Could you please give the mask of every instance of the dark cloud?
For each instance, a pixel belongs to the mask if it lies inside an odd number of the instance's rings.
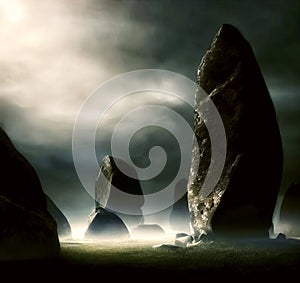
[[[97,86],[113,76],[128,71],[145,68],[160,68],[180,73],[194,80],[199,63],[218,29],[224,23],[234,24],[240,30],[252,46],[269,88],[276,110],[282,138],[285,156],[283,190],[293,181],[298,181],[300,163],[299,138],[299,104],[300,42],[299,1],[286,0],[282,1],[182,1],[178,0],[122,1],[98,1],[94,0],[82,1],[8,1],[2,8],[2,26],[1,35],[4,39],[0,49],[0,122],[17,146],[34,165],[38,172],[45,190],[65,213],[74,220],[78,214],[82,220],[93,205],[93,200],[82,187],[77,177],[73,164],[71,146],[73,125],[82,103]],[[113,113],[103,130],[97,144],[97,152],[99,163],[105,154],[110,154],[109,137],[112,127],[122,113]],[[168,148],[167,137],[160,135],[161,140],[157,139],[152,130],[137,137],[136,144],[138,148],[132,158],[145,154],[142,145],[147,148],[155,142],[162,143]],[[192,112],[187,110],[179,103],[171,106],[189,121]],[[171,176],[174,172],[168,172],[165,177]],[[134,106],[127,102],[126,107]]]

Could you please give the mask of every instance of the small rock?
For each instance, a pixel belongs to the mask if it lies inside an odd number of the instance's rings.
[[[185,248],[190,244],[193,242],[193,237],[190,235],[182,237],[179,238],[176,238],[175,243],[175,245],[180,247]]]
[[[282,241],[280,240],[286,240],[286,235],[282,233],[279,233],[276,238],[276,240]]]
[[[150,237],[148,238],[156,237],[160,237],[165,235],[165,233],[164,231],[159,225],[155,224],[141,224],[131,230],[131,235],[135,237]]]
[[[183,249],[180,247],[175,245],[169,244],[160,244],[152,246],[152,248],[162,250],[174,250]]]

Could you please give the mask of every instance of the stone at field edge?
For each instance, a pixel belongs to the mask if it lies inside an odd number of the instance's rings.
[[[53,257],[59,255],[60,250],[60,246],[58,238],[56,222],[47,210],[46,198],[41,186],[37,173],[33,167],[15,147],[5,132],[0,127],[0,178],[1,182],[0,191],[0,260],[17,260]]]

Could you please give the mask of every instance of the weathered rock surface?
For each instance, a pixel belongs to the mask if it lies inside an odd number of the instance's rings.
[[[90,216],[89,225],[87,230],[85,233],[85,239],[106,240],[116,240],[130,237],[129,236],[129,232],[126,226],[119,216],[115,214],[104,209],[104,208],[99,207],[94,210]]]
[[[47,208],[49,212],[56,222],[57,224],[57,229],[58,235],[60,239],[71,238],[72,236],[71,227],[67,219],[63,213],[62,212],[50,198],[47,194],[46,196],[47,206]]]
[[[16,149],[4,131],[0,127],[0,178],[1,182],[0,189],[0,259],[25,259],[58,256],[60,249],[56,227],[56,223],[47,210],[46,199],[38,177],[34,169],[31,165]]]
[[[136,215],[129,215],[122,213],[116,212],[116,214],[122,218],[128,226],[135,226],[138,224],[143,223],[143,216],[142,212],[141,207],[144,203],[144,199],[145,198],[141,197],[139,202],[132,204],[133,203],[127,204],[124,201],[120,203],[120,198],[111,190],[111,186],[113,186],[119,190],[126,193],[136,195],[142,196],[143,194],[139,180],[136,171],[128,164],[124,161],[119,159],[114,158],[110,156],[104,156],[100,169],[99,174],[96,180],[95,189],[95,195],[96,207],[109,208],[116,206],[126,205],[130,205],[133,210],[135,211]],[[129,174],[129,177],[121,171],[118,166],[125,172]]]
[[[197,156],[193,154],[192,158],[191,173],[188,186],[188,199],[191,216],[191,223],[196,236],[213,233],[221,237],[268,237],[268,231],[272,223],[273,212],[281,182],[282,168],[282,152],[281,139],[277,124],[276,115],[269,93],[251,47],[238,30],[230,25],[223,25],[216,36],[201,62],[198,70],[197,83],[208,94],[218,110],[224,124],[227,142],[227,152],[224,169],[218,183],[212,192],[203,198],[200,197],[200,191],[209,167],[211,160],[211,149],[209,136],[200,109],[205,109],[205,101],[201,101],[198,94],[195,98],[195,105],[194,130],[198,141],[200,154],[200,167],[196,167]],[[193,174],[197,174],[195,179],[191,178]]]
[[[295,184],[293,183],[287,190],[283,199],[283,201],[281,207],[279,219],[279,224],[281,233],[282,233],[288,237],[300,237],[300,183]]]
[[[0,227],[1,225],[0,234],[0,260],[15,260],[32,259],[58,256],[60,248],[56,231],[56,223],[49,213],[47,211],[41,212],[35,212],[15,203],[0,195]]]
[[[170,228],[176,231],[180,231],[189,233],[190,231],[190,215],[188,207],[187,192],[178,200],[178,201],[173,204],[170,214]],[[184,180],[179,181],[175,188],[175,194],[174,199],[178,199],[177,194],[181,195],[182,189],[188,190],[187,189],[187,180],[183,179]]]
[[[14,202],[34,211],[41,211],[46,210],[46,199],[36,172],[29,162],[25,158],[25,157],[18,152],[4,131],[0,127],[0,154],[1,158],[0,163],[0,170],[1,178],[0,195],[4,196]]]

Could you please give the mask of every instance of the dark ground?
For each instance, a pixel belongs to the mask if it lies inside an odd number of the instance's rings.
[[[58,259],[2,262],[0,266],[1,277],[8,275],[9,280],[5,280],[0,282],[42,282],[65,281],[85,282],[90,279],[97,282],[121,280],[127,282],[156,281],[160,282],[164,281],[171,282],[178,281],[183,282],[192,279],[201,282],[205,279],[213,282],[225,279],[242,282],[248,281],[269,280],[266,282],[298,282],[300,273],[300,241],[292,240],[269,240],[265,241],[239,242],[237,243],[223,242],[208,244],[187,249],[153,249],[151,245],[159,243],[137,241],[113,243],[80,243],[70,242],[61,243],[61,255]]]

